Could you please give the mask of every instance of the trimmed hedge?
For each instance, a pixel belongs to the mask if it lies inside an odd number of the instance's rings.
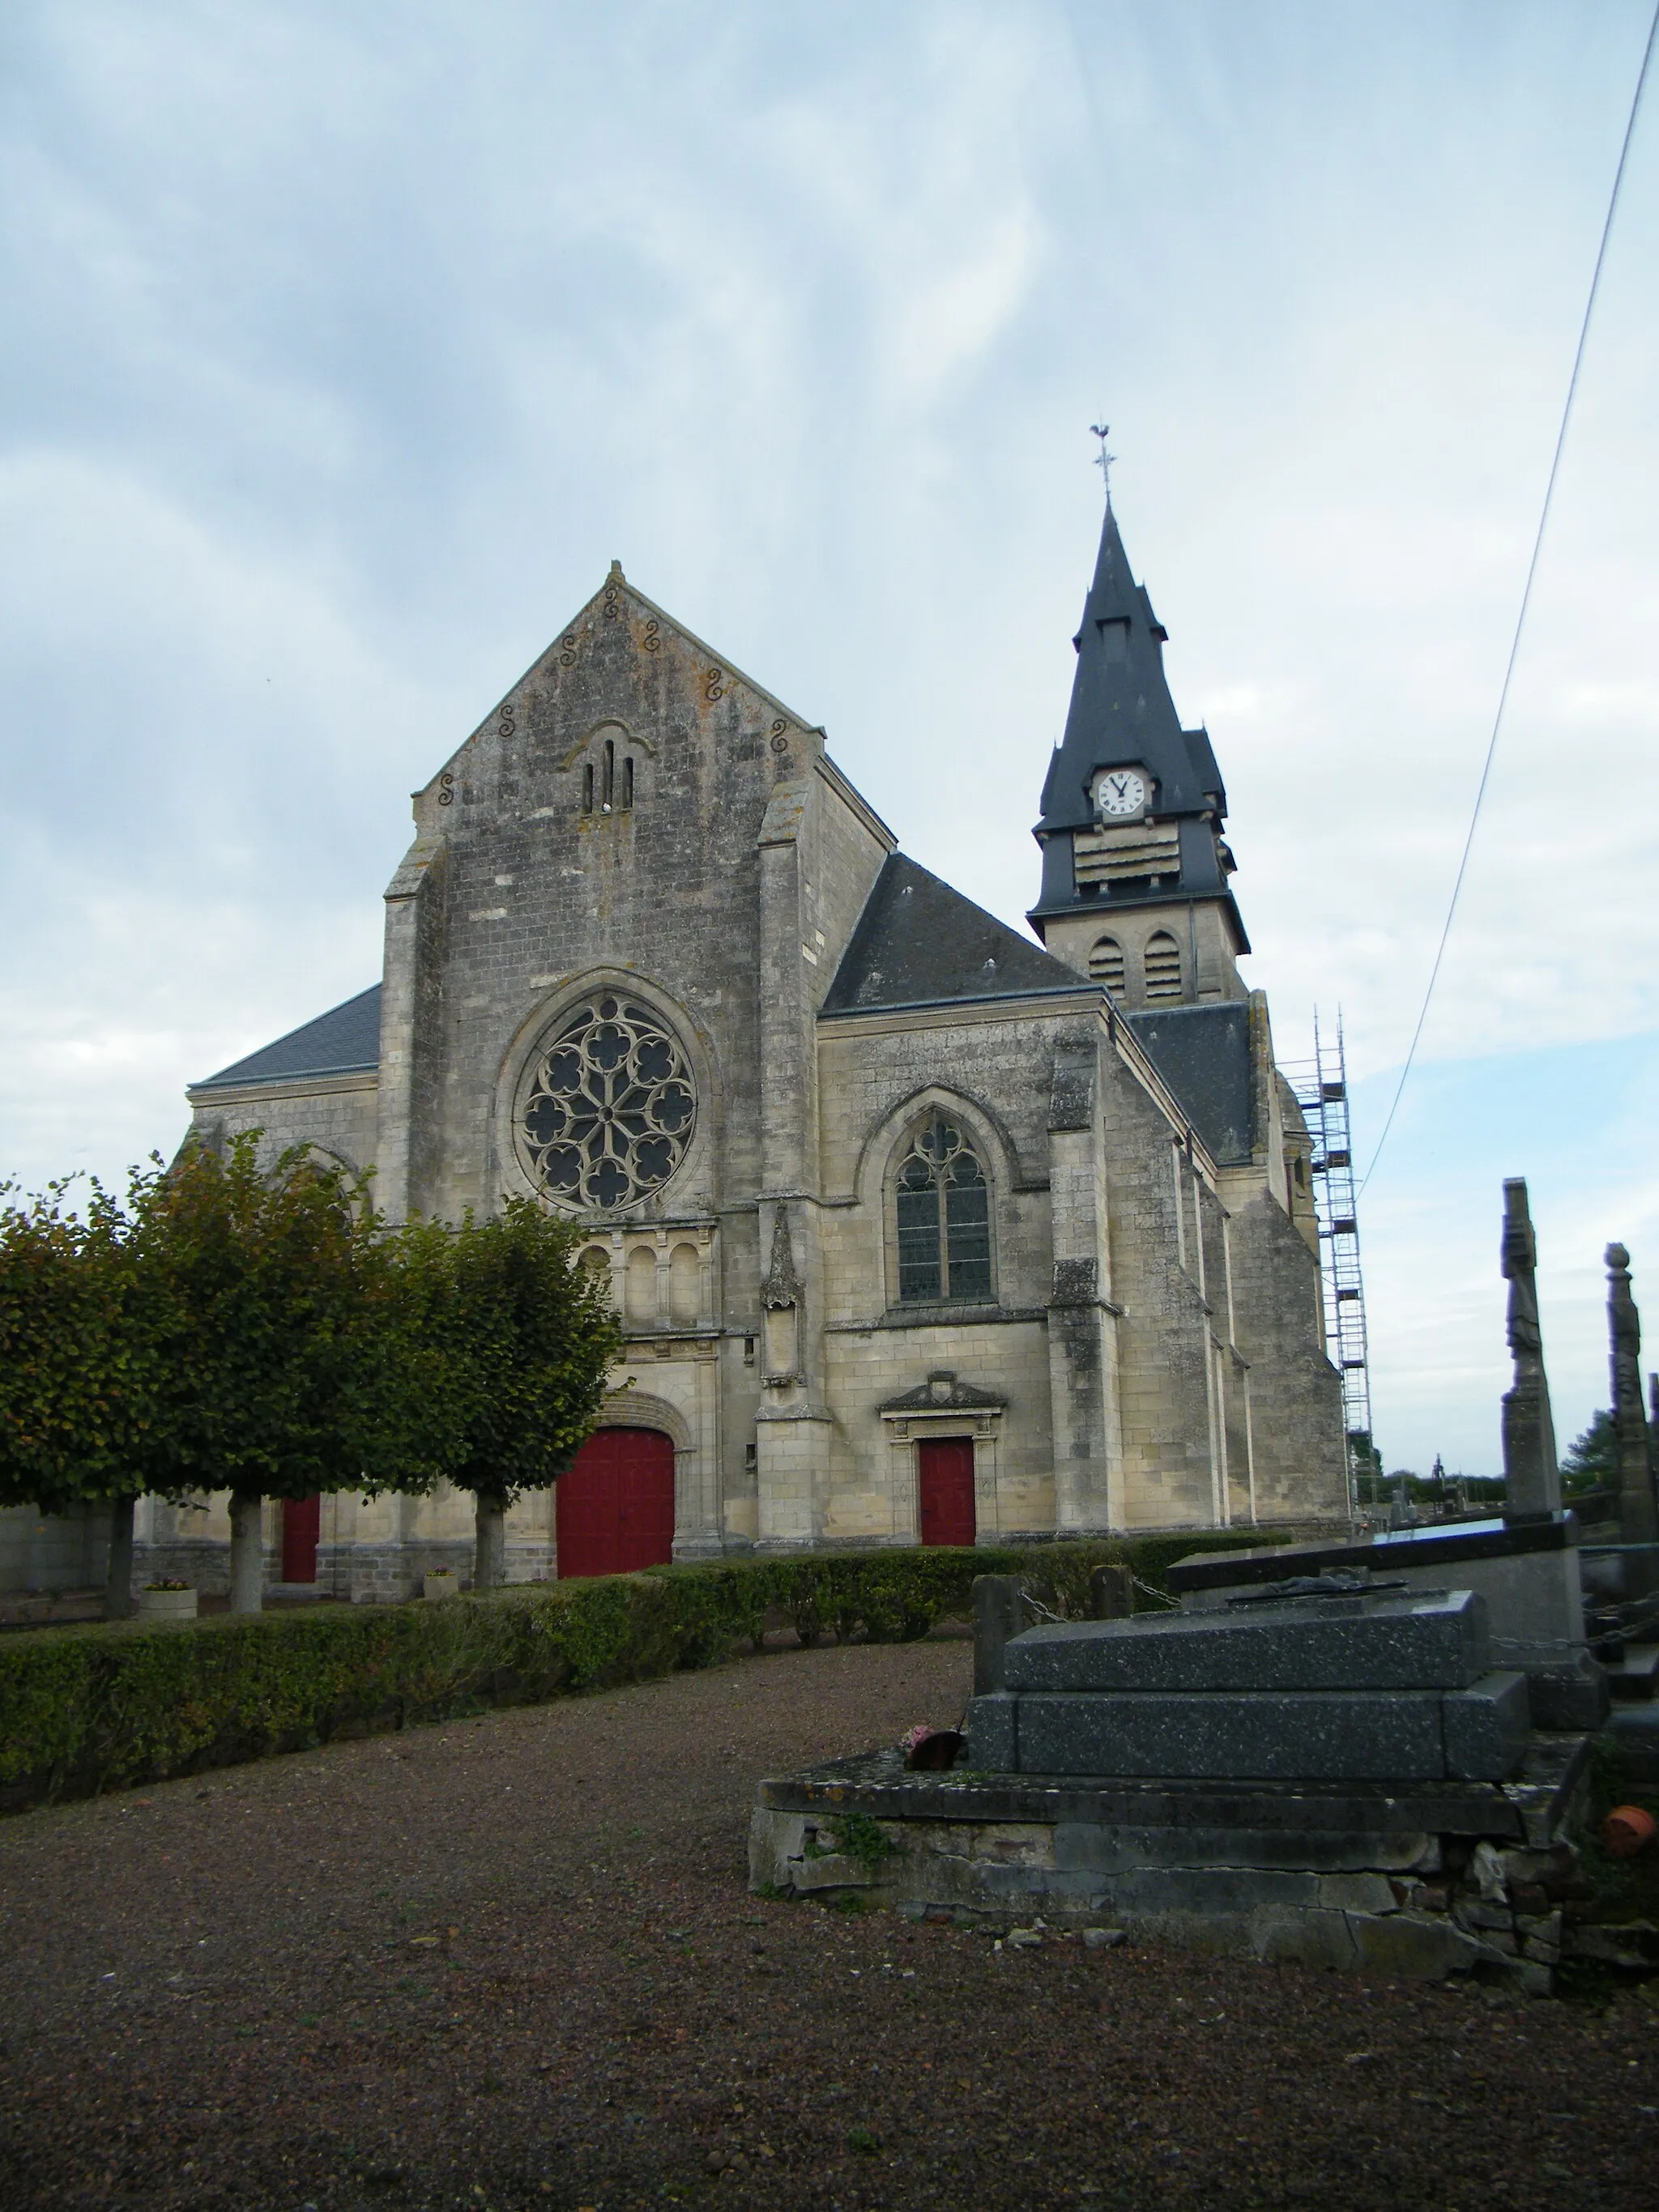
[[[923,1637],[937,1621],[969,1614],[975,1575],[1017,1572],[1030,1593],[1062,1616],[1086,1614],[1090,1575],[1097,1564],[1121,1562],[1155,1590],[1171,1560],[1197,1548],[1233,1548],[1263,1538],[1188,1534],[1109,1541],[818,1554],[653,1569],[641,1574],[513,1588],[484,1596],[391,1607],[323,1607],[171,1626],[128,1624],[17,1632],[0,1639],[0,1810],[134,1784],[478,1710],[649,1679],[716,1662],[782,1618],[810,1644],[827,1632],[889,1642]]]

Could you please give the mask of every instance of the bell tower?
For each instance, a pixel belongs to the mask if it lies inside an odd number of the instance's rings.
[[[1096,568],[1075,644],[1079,659],[1064,734],[1048,768],[1036,836],[1044,857],[1041,896],[1027,919],[1054,955],[1104,985],[1126,1008],[1243,1000],[1249,995],[1235,962],[1251,949],[1228,882],[1236,865],[1222,836],[1226,810],[1224,787],[1206,731],[1182,729],[1163,670],[1165,631],[1130,569],[1109,495]]]

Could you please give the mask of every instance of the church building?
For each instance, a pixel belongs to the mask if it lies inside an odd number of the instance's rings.
[[[1162,666],[1166,634],[1131,572],[1110,507],[1079,630],[1070,714],[1042,781],[1031,936],[1007,927],[915,862],[827,754],[823,733],[637,591],[619,568],[414,798],[415,838],[388,889],[380,983],[189,1091],[202,1139],[258,1127],[270,1152],[300,1141],[374,1176],[381,1209],[453,1219],[521,1192],[574,1221],[627,1327],[601,1427],[553,1491],[528,1494],[507,1517],[509,1577],[583,1574],[720,1554],[1340,1520],[1347,1509],[1340,1388],[1325,1348],[1308,1133],[1274,1059],[1266,1000],[1237,972],[1249,944],[1232,889],[1224,788],[1207,733],[1182,727]],[[271,1578],[363,1598],[405,1595],[431,1565],[470,1566],[471,1498],[362,1500],[348,1494],[268,1510]],[[223,1580],[222,1516],[145,1501],[139,1558]]]

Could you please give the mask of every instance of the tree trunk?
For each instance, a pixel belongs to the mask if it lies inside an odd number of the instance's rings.
[[[477,1492],[476,1540],[474,1589],[481,1591],[500,1587],[505,1583],[505,1502],[501,1496],[481,1491]]]
[[[230,1610],[233,1614],[257,1614],[263,1609],[264,1570],[262,1522],[262,1498],[259,1494],[234,1492],[231,1498],[231,1571]]]
[[[117,1497],[111,1501],[111,1523],[104,1613],[105,1620],[113,1620],[129,1618],[136,1609],[131,1584],[132,1581],[135,1498],[129,1495]]]

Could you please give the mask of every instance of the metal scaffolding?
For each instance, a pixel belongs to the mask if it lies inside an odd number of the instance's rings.
[[[1340,1012],[1334,1042],[1322,1035],[1316,1012],[1314,1060],[1288,1067],[1284,1071],[1301,1107],[1313,1145],[1310,1174],[1320,1241],[1328,1351],[1340,1374],[1345,1426],[1348,1443],[1348,1478],[1351,1508],[1357,1504],[1358,1460],[1373,1468],[1367,1332],[1358,1232],[1343,1036]]]

